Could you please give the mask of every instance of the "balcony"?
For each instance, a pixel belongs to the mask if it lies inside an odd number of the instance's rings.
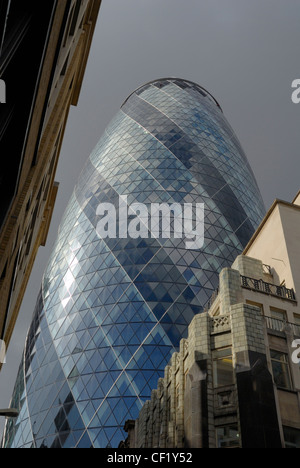
[[[262,281],[264,280],[259,280],[244,276],[241,276],[241,284],[243,288],[245,288],[256,291],[290,301],[297,302],[295,293],[294,289],[289,289],[284,286],[277,286],[273,284]]]
[[[289,322],[285,320],[282,320],[266,316],[265,318],[267,327],[270,331],[271,330],[278,332],[284,332],[288,330],[289,329],[291,330],[294,336],[296,336],[300,337],[300,325],[294,324]]]

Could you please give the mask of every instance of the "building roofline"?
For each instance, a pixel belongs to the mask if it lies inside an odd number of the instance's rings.
[[[85,41],[83,45],[83,50],[82,55],[80,58],[81,63],[78,70],[78,76],[76,77],[76,81],[74,85],[74,89],[72,99],[72,105],[77,106],[81,92],[81,90],[86,71],[88,59],[89,59],[93,40],[99,14],[100,9],[102,5],[102,0],[93,0],[89,8],[88,14],[89,16],[88,26],[85,26],[85,33],[86,37]]]
[[[297,199],[300,195],[300,190],[299,190],[295,197],[296,198],[294,198],[292,203],[294,204]]]
[[[279,199],[275,199],[275,200],[268,211],[261,223],[254,234],[245,248],[242,255],[246,255],[256,240],[263,229],[265,225],[273,213],[276,207],[280,205],[289,207],[294,209],[300,212],[300,205],[296,205],[292,202],[293,203],[289,202]],[[297,196],[296,197],[294,201],[296,200]],[[300,195],[300,190],[299,193]]]
[[[196,86],[202,90],[210,96],[221,111],[223,113],[222,107],[221,107],[219,103],[213,95],[206,89],[197,83],[192,81],[175,77],[164,77],[166,78],[161,78],[150,81],[142,85],[133,91],[127,98],[121,107],[123,107],[125,103],[129,100],[131,96],[144,87],[160,81],[177,80],[175,81],[181,82],[188,83]]]

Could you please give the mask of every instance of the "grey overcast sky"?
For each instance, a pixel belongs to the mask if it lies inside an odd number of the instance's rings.
[[[220,103],[226,116],[241,142],[256,175],[267,209],[276,197],[291,201],[300,188],[299,172],[300,166],[299,136],[300,104],[293,104],[291,99],[293,79],[300,78],[299,54],[300,34],[300,0],[103,0],[80,100],[79,106],[71,111],[56,178],[61,184],[47,246],[39,252],[7,357],[7,362],[0,376],[0,408],[9,405],[28,327],[30,323],[44,270],[57,234],[58,226],[83,165],[111,119],[129,94],[145,82],[164,77],[178,77],[197,82],[213,94]]]

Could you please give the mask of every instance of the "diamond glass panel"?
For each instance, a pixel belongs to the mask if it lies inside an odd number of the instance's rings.
[[[12,402],[21,411],[18,420],[7,422],[4,440],[4,447],[95,448],[116,447],[124,437],[123,427],[127,419],[136,419],[145,400],[149,399],[174,350],[178,349],[180,340],[187,335],[187,328],[194,315],[201,312],[218,285],[218,275],[222,268],[229,266],[242,251],[261,221],[265,211],[256,181],[241,146],[218,104],[208,92],[196,84],[176,79],[163,79],[143,86],[129,97],[109,126],[85,165],[60,226],[59,235],[43,279],[42,289],[28,336]],[[100,203],[111,203],[116,207],[117,229],[122,228],[119,206],[120,197],[127,197],[127,204],[140,203],[150,209],[151,203],[205,204],[205,242],[202,249],[189,250],[182,238],[153,238],[145,217],[140,224],[147,236],[136,238],[100,238],[96,230],[99,217],[97,210]]]

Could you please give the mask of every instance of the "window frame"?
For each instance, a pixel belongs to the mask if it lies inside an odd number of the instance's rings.
[[[293,390],[293,379],[290,362],[288,353],[274,349],[270,349],[270,355],[271,361],[272,371],[274,382],[278,389],[282,390],[291,391]],[[288,378],[288,386],[284,385],[283,385],[278,381],[278,377],[275,372],[275,368],[274,365],[276,364],[280,364],[282,368],[282,371],[285,367],[286,371],[287,372],[282,373],[281,377]],[[276,357],[272,356],[272,353],[276,353],[279,354],[284,357],[284,360],[278,359]]]
[[[232,449],[241,448],[241,442],[239,430],[238,423],[232,423],[230,424],[226,424],[219,426],[216,427],[216,445],[218,449]],[[222,430],[220,429],[224,429],[224,440],[225,444],[229,442],[229,446],[220,446],[221,442],[221,436],[219,436],[218,431]],[[230,434],[229,433],[227,437],[226,435],[226,429],[230,431],[230,430],[235,431],[237,435],[236,439],[230,438]],[[230,446],[230,443],[236,441],[237,443]]]
[[[296,428],[288,426],[283,426],[284,440],[285,449],[286,448],[300,448],[300,430]],[[298,433],[299,435],[299,446],[297,445],[297,441],[296,444],[291,441],[289,441],[287,440],[289,435],[293,435],[293,432],[296,437]]]
[[[215,389],[231,386],[235,384],[235,375],[233,361],[233,352],[232,347],[226,347],[218,349],[217,349],[212,352],[213,375],[213,385]],[[219,364],[222,360],[224,362],[226,358],[230,358],[231,361],[232,379],[230,382],[223,383],[219,383],[220,378],[219,377],[219,373],[221,369],[218,366],[218,362]],[[224,356],[220,355],[219,357],[215,357],[217,353],[223,353],[224,351]],[[228,351],[228,353],[225,352]]]

